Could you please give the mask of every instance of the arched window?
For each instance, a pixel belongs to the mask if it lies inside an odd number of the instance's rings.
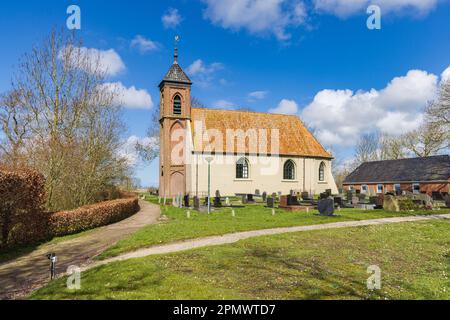
[[[179,95],[177,95],[174,97],[174,101],[173,110],[174,115],[181,115],[182,111],[182,108],[181,99]]]
[[[248,179],[249,177],[249,164],[247,159],[246,158],[242,158],[238,160],[236,164],[236,178],[239,179]]]
[[[295,180],[295,165],[293,161],[291,160],[287,160],[284,165],[284,169],[283,178],[285,180]]]
[[[325,181],[325,164],[323,161],[320,165],[319,170],[319,181]]]

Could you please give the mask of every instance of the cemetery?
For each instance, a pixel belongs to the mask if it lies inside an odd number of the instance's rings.
[[[271,192],[257,190],[252,194],[239,194],[232,196],[222,196],[218,189],[209,203],[210,210],[208,214],[208,197],[203,198],[179,195],[170,199],[148,194],[144,194],[144,199],[161,207],[161,217],[159,225],[154,225],[143,228],[127,239],[120,241],[100,255],[97,259],[103,259],[141,248],[159,244],[177,241],[244,231],[326,223],[414,215],[446,214],[450,212],[450,201],[432,201],[425,195],[411,195],[394,196],[389,194],[369,197],[358,192],[348,192],[344,195],[332,195],[330,190],[319,195],[311,195],[306,192],[295,192],[291,191],[289,195],[283,195],[279,192]]]

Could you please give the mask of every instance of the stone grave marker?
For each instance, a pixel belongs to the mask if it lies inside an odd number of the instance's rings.
[[[274,208],[275,202],[273,197],[269,197],[268,199],[267,197],[267,207],[272,208]]]
[[[266,202],[267,198],[267,192],[263,192],[262,197],[263,202]]]
[[[184,199],[184,205],[186,208],[190,207],[190,197],[189,195],[185,195],[183,201]]]
[[[328,198],[319,200],[318,205],[319,216],[320,215],[329,216],[333,216],[334,214],[334,200],[330,198],[326,197]]]
[[[199,210],[200,208],[200,200],[196,195],[194,198],[194,208],[195,210]]]
[[[219,208],[223,206],[222,205],[221,198],[219,197],[215,197],[214,200],[214,206],[215,208]]]

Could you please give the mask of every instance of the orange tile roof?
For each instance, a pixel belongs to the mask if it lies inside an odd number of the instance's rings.
[[[315,157],[332,158],[332,155],[326,151],[323,147],[308,130],[302,122],[297,116],[253,112],[202,108],[192,108],[192,129],[194,133],[195,122],[202,121],[205,130],[216,129],[222,134],[223,144],[222,150],[216,149],[215,152],[226,152],[231,153],[242,152],[242,149],[237,146],[237,139],[233,150],[228,150],[231,146],[227,146],[226,135],[227,129],[247,131],[253,129],[259,130],[264,129],[267,131],[267,153],[271,153],[271,129],[279,129],[279,155],[285,155]],[[209,143],[203,143],[203,146],[198,145],[198,141],[194,138],[194,151],[199,152],[205,151],[205,147]],[[245,143],[245,153],[253,153],[254,146],[249,146],[249,138]]]

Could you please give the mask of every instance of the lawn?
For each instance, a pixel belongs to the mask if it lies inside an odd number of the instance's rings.
[[[80,291],[66,290],[66,279],[60,279],[32,294],[30,299],[450,299],[450,239],[449,235],[450,221],[433,220],[422,222],[323,230],[254,238],[229,245],[199,249],[174,254],[154,256],[114,263],[90,270],[82,274]],[[371,291],[367,289],[366,282],[369,275],[366,270],[371,264],[381,267],[381,290]]]
[[[450,213],[450,210],[411,212],[400,213],[396,212],[387,212],[383,210],[365,211],[350,209],[344,209],[337,213],[339,217],[323,217],[315,216],[316,211],[307,212],[287,212],[283,210],[276,209],[273,217],[272,210],[260,204],[246,206],[245,208],[235,209],[235,218],[231,213],[231,209],[222,209],[209,215],[190,210],[191,218],[187,218],[186,209],[181,209],[170,206],[161,206],[162,214],[167,216],[169,220],[159,224],[146,227],[111,247],[97,257],[98,260],[116,256],[126,252],[134,251],[138,249],[160,244],[201,237],[253,230],[327,223],[354,220],[362,220],[406,215],[438,213]],[[147,197],[150,202],[157,203],[157,197]]]

